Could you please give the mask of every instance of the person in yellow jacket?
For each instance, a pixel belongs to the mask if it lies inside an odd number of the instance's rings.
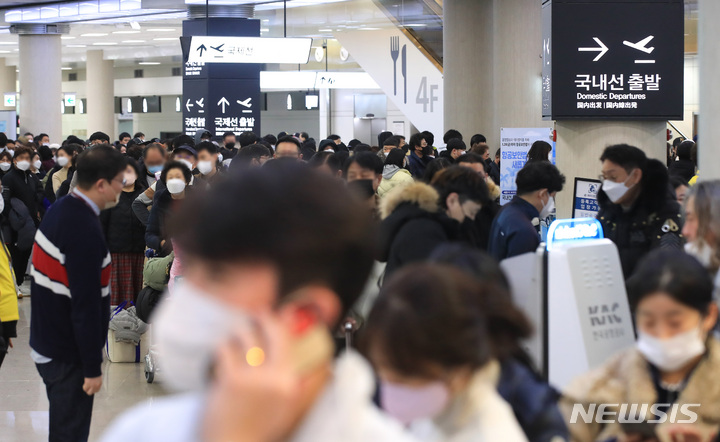
[[[9,348],[13,346],[11,339],[17,336],[16,332],[16,328],[19,317],[18,304],[17,300],[18,298],[9,252],[0,234],[0,242],[2,245],[2,251],[0,251],[0,367]],[[4,205],[3,199],[0,197],[0,206]]]
[[[392,150],[387,154],[383,171],[383,178],[378,188],[377,195],[381,198],[394,188],[402,185],[412,184],[414,180],[410,172],[404,168],[405,162],[406,160],[404,150],[397,148]]]

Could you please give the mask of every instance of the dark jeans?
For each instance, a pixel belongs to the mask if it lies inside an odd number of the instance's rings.
[[[44,364],[36,364],[37,369],[45,384],[49,403],[49,442],[70,442],[87,441],[90,427],[93,403],[93,396],[89,396],[82,390],[84,378],[81,365],[74,365],[54,360]]]
[[[28,264],[30,258],[32,253],[32,249],[22,251],[18,249],[15,245],[9,243],[8,248],[11,255],[13,268],[18,285],[22,285],[25,277]]]

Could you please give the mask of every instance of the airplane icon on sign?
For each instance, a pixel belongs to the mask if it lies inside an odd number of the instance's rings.
[[[222,48],[224,47],[224,44],[222,44],[216,47],[211,46],[211,48],[219,52],[223,52]]]
[[[655,36],[650,36],[642,40],[637,43],[633,43],[628,41],[623,41],[623,44],[632,48],[648,54],[650,54],[654,51],[654,47],[647,48],[646,46]]]
[[[237,100],[237,103],[247,108],[249,108],[253,105],[251,104],[252,96],[244,101]]]

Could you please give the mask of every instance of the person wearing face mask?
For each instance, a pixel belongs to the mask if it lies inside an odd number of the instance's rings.
[[[361,195],[361,198],[366,201],[368,206],[373,214],[377,214],[379,200],[377,192],[382,181],[383,163],[376,154],[369,152],[361,152],[355,154],[346,161],[343,170],[343,174],[347,182],[349,187],[353,189],[354,194]]]
[[[18,299],[23,297],[17,293],[15,278],[12,268],[10,256],[9,252],[6,246],[2,232],[0,232],[0,272],[0,368],[9,348],[13,347],[12,339],[17,337],[17,324],[19,320]],[[3,208],[4,200],[0,197],[0,213]]]
[[[30,172],[31,162],[33,151],[27,147],[19,147],[16,151],[13,160],[13,168],[2,177],[4,206],[3,216],[9,221],[12,233],[12,238],[6,238],[12,257],[13,266],[18,283],[22,284],[24,280],[28,262],[32,249],[32,239],[35,233],[35,229],[40,225],[40,214],[42,206],[42,191],[40,183],[36,176]]]
[[[198,180],[209,186],[216,182],[222,176],[219,170],[219,158],[218,147],[214,144],[210,142],[202,142],[196,148],[198,156],[197,168],[200,173]]]
[[[637,336],[636,346],[619,353],[604,364],[570,383],[563,393],[563,410],[569,422],[574,404],[646,404],[668,414],[660,423],[647,423],[662,418],[650,409],[642,424],[633,425],[620,423],[604,424],[597,423],[585,424],[582,419],[568,426],[575,440],[607,440],[634,441],[646,440],[707,442],[713,440],[719,429],[720,415],[720,381],[717,374],[720,370],[720,344],[712,332],[718,317],[718,309],[712,297],[713,285],[707,272],[697,260],[687,254],[670,250],[656,250],[647,255],[641,262],[627,284],[631,307],[634,313]],[[682,410],[685,404],[697,417],[696,422]],[[619,405],[610,405],[606,412],[618,411]],[[690,420],[690,425],[676,422]],[[679,412],[673,413],[673,408],[680,408]]]
[[[185,198],[186,191],[190,184],[192,177],[189,169],[184,162],[176,161],[171,161],[165,164],[160,180],[164,185],[164,189],[157,192],[149,217],[145,235],[145,242],[148,248],[155,250],[157,256],[166,256],[173,251],[173,245],[166,229],[167,221],[177,209],[178,203]]]
[[[80,154],[77,161],[77,186],[68,196],[57,201],[44,219],[35,238],[32,267],[30,338],[31,356],[46,387],[49,404],[49,440],[67,440],[82,441],[88,439],[93,405],[93,396],[102,386],[103,349],[107,336],[110,312],[110,280],[111,258],[98,217],[101,210],[116,203],[122,194],[126,160],[115,148],[101,144]]]
[[[684,213],[682,235],[686,240],[685,251],[698,259],[714,280],[716,300],[720,294],[720,245],[718,241],[720,237],[720,181],[714,180],[712,181],[702,181],[691,188],[687,196],[683,209]]]
[[[648,159],[644,152],[636,147],[625,145],[615,145],[606,148],[600,159],[602,163],[602,185],[598,195],[599,212],[597,217],[603,228],[604,236],[615,243],[619,251],[623,272],[626,278],[630,276],[640,259],[650,251],[656,248],[671,248],[679,251],[683,248],[681,235],[682,221],[679,205],[669,184],[667,170],[664,164],[658,160]]]
[[[548,217],[553,211],[555,207],[554,201],[556,193],[561,191],[565,182],[565,178],[556,167],[549,162],[543,161],[529,162],[517,173],[516,180],[517,194],[511,202],[504,206],[492,223],[488,252],[498,261],[531,252],[535,252],[540,243],[540,237],[537,227],[540,221]]]
[[[406,156],[402,149],[394,148],[387,153],[383,170],[383,178],[378,188],[378,196],[381,198],[396,187],[412,184],[414,180],[411,173],[405,168]]]
[[[42,169],[42,163],[40,157],[38,153],[34,153],[32,157],[30,171],[39,179],[37,180],[41,180],[45,177],[45,173]]]
[[[140,442],[164,440],[177,442],[264,441],[288,441],[299,442],[342,441],[409,442],[401,426],[384,415],[371,403],[375,387],[372,372],[366,361],[351,349],[334,361],[331,331],[359,296],[372,265],[373,239],[368,213],[335,179],[290,160],[275,167],[254,169],[231,175],[227,184],[211,192],[194,195],[170,224],[172,235],[184,251],[187,264],[183,284],[157,308],[153,322],[158,354],[163,354],[163,382],[169,389],[187,394],[169,396],[139,405],[122,416],[102,435],[101,442],[131,441]],[[343,229],[317,229],[320,221]],[[192,330],[185,338],[181,330]]]
[[[56,164],[61,168],[52,174],[52,184],[53,192],[57,193],[64,181],[68,179],[70,170],[72,166],[72,159],[74,156],[76,151],[72,145],[66,145],[57,150],[57,160]]]
[[[382,145],[380,150],[377,154],[384,162],[387,156],[392,149],[399,148],[400,144],[400,140],[397,136],[392,136],[386,139],[385,139]]]
[[[535,368],[535,362],[525,349],[525,342],[533,337],[533,326],[523,312],[514,304],[509,282],[499,264],[488,254],[464,244],[453,243],[440,246],[431,255],[430,262],[451,266],[462,271],[471,276],[485,289],[477,292],[479,307],[487,316],[489,337],[493,355],[500,363],[500,373],[496,383],[496,388],[501,397],[508,402],[525,434],[530,442],[561,442],[569,440],[567,426],[558,406],[559,393],[545,381]]]
[[[140,176],[141,177],[141,181],[140,185],[147,188],[153,185],[157,180],[157,178],[162,171],[167,155],[165,148],[159,143],[151,143],[144,148],[142,154],[142,164]]]
[[[488,190],[482,178],[472,170],[458,166],[452,166],[437,173],[431,185],[417,182],[403,187],[398,187],[386,195],[381,202],[381,213],[382,221],[380,227],[381,249],[377,260],[387,263],[385,274],[387,278],[402,267],[415,262],[425,261],[439,245],[449,242],[463,242],[476,246],[477,235],[474,230],[473,221],[477,213],[488,199]]]
[[[143,152],[143,165],[141,169],[141,174],[144,178],[139,181],[139,186],[145,189],[135,200],[132,204],[132,209],[134,214],[143,225],[147,226],[149,215],[154,199],[156,192],[164,188],[164,184],[159,179],[165,163],[167,155],[164,147],[158,143],[154,143],[147,146]]]
[[[408,144],[409,146],[410,154],[408,158],[408,169],[414,178],[419,180],[423,178],[428,163],[433,159],[429,153],[430,149],[423,133],[418,133],[413,135],[412,135]]]
[[[172,154],[172,160],[182,162],[191,172],[194,175],[196,171],[198,156],[197,152],[193,146],[187,145],[182,145],[175,148]]]
[[[491,285],[481,285],[470,276],[451,266],[440,264],[431,265],[418,263],[409,266],[391,277],[383,286],[360,339],[360,347],[364,355],[370,359],[380,380],[380,405],[390,415],[406,426],[417,439],[423,441],[495,441],[522,442],[527,440],[510,407],[495,390],[501,367],[494,355],[489,331],[492,320],[483,300],[491,296],[508,296]],[[529,328],[526,319],[522,326]]]
[[[120,198],[114,207],[108,207],[100,213],[100,220],[113,264],[110,277],[111,293],[111,305],[119,305],[124,301],[133,302],[142,288],[145,244],[145,226],[134,216],[131,206],[136,197],[143,192],[143,188],[137,184],[143,179],[139,177],[139,168],[135,160],[130,158],[123,174],[124,184]]]
[[[222,155],[224,160],[228,160],[233,158],[239,150],[236,146],[236,136],[234,132],[228,131],[223,134],[222,146],[219,153]]]
[[[13,161],[13,157],[8,151],[0,152],[0,180],[12,167]]]

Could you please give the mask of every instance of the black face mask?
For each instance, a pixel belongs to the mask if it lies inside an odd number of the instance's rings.
[[[373,180],[369,179],[363,179],[359,180],[356,180],[348,183],[349,190],[363,199],[368,199],[374,196],[375,192],[373,188]]]
[[[229,150],[233,150],[235,147],[235,143],[227,143],[226,145],[225,143],[225,148]]]

